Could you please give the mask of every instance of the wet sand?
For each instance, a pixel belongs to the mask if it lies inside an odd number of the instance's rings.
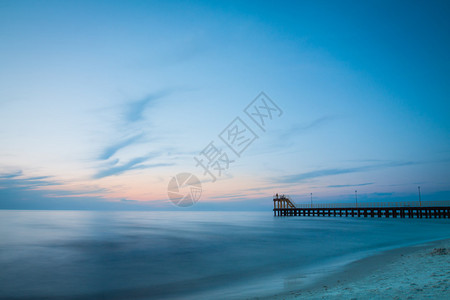
[[[317,285],[308,289],[292,291],[284,295],[279,295],[274,299],[450,299],[450,239],[415,246],[407,247],[388,251],[350,264],[341,272],[334,274],[323,280]]]

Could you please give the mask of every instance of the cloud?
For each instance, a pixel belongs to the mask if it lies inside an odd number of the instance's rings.
[[[123,107],[123,113],[126,123],[120,125],[120,129],[118,128],[117,132],[130,131],[136,132],[136,128],[133,129],[134,123],[143,119],[143,113],[149,106],[157,100],[167,95],[173,91],[168,89],[162,91],[153,93],[142,99],[126,103]],[[136,169],[153,168],[163,166],[168,166],[173,164],[156,163],[143,165],[145,164],[141,164],[155,155],[151,155],[149,156],[143,156],[134,158],[122,165],[118,165],[119,159],[111,161],[97,169],[96,174],[92,177],[95,179],[121,174],[127,171]],[[110,145],[107,145],[99,155],[97,159],[104,161],[109,159],[115,155],[118,151],[143,140],[144,136],[144,132],[143,133],[135,134],[124,139],[119,139],[119,141]]]
[[[23,178],[19,178],[18,179],[19,175],[15,176],[10,176],[0,177],[0,188],[14,187],[20,189],[27,189],[34,188],[42,186],[51,186],[58,185],[61,184],[50,180],[48,180],[52,177],[46,176],[35,177]],[[19,172],[22,174],[22,171]]]
[[[120,199],[121,202],[132,203],[137,203],[140,201],[128,199],[122,198],[124,199]]]
[[[282,186],[284,185],[279,184],[278,185],[274,185],[264,186],[257,187],[244,189],[244,191],[253,192],[258,192],[268,190],[277,190],[285,188]]]
[[[369,165],[357,167],[349,168],[341,168],[325,169],[302,173],[284,176],[280,178],[279,182],[284,183],[296,183],[305,181],[311,179],[322,177],[344,174],[362,172],[375,170],[393,167],[399,167],[411,165],[416,164],[413,162],[390,162],[386,163],[373,165]]]
[[[125,120],[129,122],[135,122],[139,121],[143,119],[143,113],[148,106],[153,102],[165,96],[170,93],[167,91],[163,91],[157,93],[151,94],[144,98],[140,100],[127,103],[125,110]]]
[[[143,134],[139,134],[119,142],[104,149],[103,153],[101,154],[99,158],[103,160],[105,160],[109,158],[114,155],[117,151],[134,143],[140,140],[143,136]]]
[[[336,185],[329,185],[326,187],[333,188],[350,187],[365,186],[375,184],[373,183],[363,183],[359,184],[352,184]]]
[[[104,188],[98,188],[94,189],[91,189],[86,191],[82,191],[62,190],[51,190],[46,193],[47,198],[48,197],[77,197],[95,194],[99,194],[108,192],[108,190]]]
[[[333,115],[329,115],[327,116],[323,116],[314,120],[310,122],[305,124],[300,124],[295,126],[290,130],[295,130],[296,132],[301,131],[309,130],[310,129],[319,127],[337,118],[338,117]]]
[[[292,126],[283,133],[280,137],[282,140],[286,140],[290,139],[297,134],[303,133],[303,132],[317,128],[318,128],[338,118],[337,116],[333,115],[326,115],[328,116],[323,116],[312,121],[307,123],[297,124]]]
[[[113,167],[99,171],[94,177],[96,179],[105,177],[113,175],[117,175],[125,172],[129,170],[136,169],[137,165],[148,160],[151,157],[147,156],[143,156],[145,157],[138,157],[131,160],[127,163],[124,164],[120,166]]]
[[[21,170],[17,171],[8,173],[0,173],[0,179],[4,179],[13,178],[20,176],[23,174]]]
[[[326,176],[342,174],[358,172],[362,171],[366,168],[364,167],[360,167],[358,168],[354,168],[332,169],[326,169],[308,172],[284,176],[281,178],[281,182],[284,183],[292,183],[306,181],[304,180],[320,177],[324,177]]]
[[[227,193],[229,194],[224,194],[217,196],[211,196],[207,198],[210,199],[214,199],[229,200],[235,198],[244,199],[248,197],[248,194],[236,193]]]
[[[94,175],[95,180],[96,179],[102,178],[114,175],[118,175],[130,170],[143,169],[159,167],[163,166],[167,166],[174,165],[171,163],[164,163],[144,164],[140,164],[146,161],[157,156],[157,154],[153,154],[147,156],[139,157],[135,158],[124,164],[119,166],[111,167],[100,171]]]
[[[374,192],[376,193],[373,193],[370,195],[383,197],[387,196],[391,196],[395,193],[391,192]]]
[[[133,169],[146,169],[159,167],[168,166],[172,166],[176,164],[172,163],[154,163],[152,164],[142,164],[138,166],[137,166]]]
[[[118,199],[107,199],[93,194],[106,193],[109,191],[101,188],[95,188],[88,190],[55,189],[52,187],[57,186],[62,187],[61,183],[51,179],[53,177],[47,176],[39,177],[17,178],[0,178],[0,209],[38,209],[42,210],[51,209],[86,210],[148,210],[153,208],[154,203],[150,202],[121,201]]]

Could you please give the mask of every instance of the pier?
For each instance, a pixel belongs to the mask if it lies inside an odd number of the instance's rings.
[[[415,218],[450,218],[450,201],[419,201],[397,202],[375,202],[357,203],[353,204],[349,203],[311,204],[296,204],[292,202],[290,198],[284,195],[278,196],[278,194],[273,197],[274,206],[273,211],[275,216],[297,216],[348,217],[356,217]]]

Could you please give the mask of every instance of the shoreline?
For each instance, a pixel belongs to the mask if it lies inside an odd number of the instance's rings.
[[[450,265],[450,238],[448,238],[384,251],[350,263],[341,270],[328,275],[307,287],[300,289],[291,290],[285,293],[266,297],[258,297],[258,299],[300,299],[304,298],[311,299],[394,299],[418,299],[425,298],[444,299],[450,292],[450,269],[447,270]]]

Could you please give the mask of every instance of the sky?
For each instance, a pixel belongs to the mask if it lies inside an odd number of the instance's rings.
[[[273,193],[287,194],[297,203],[309,203],[312,192],[314,202],[353,202],[357,190],[359,201],[417,201],[419,185],[423,200],[450,200],[450,3],[446,1],[266,1],[8,1],[0,0],[0,209],[195,210],[265,210],[271,208]],[[182,173],[194,174],[201,184],[201,198],[190,208],[178,208],[169,199],[168,186],[171,179]],[[211,176],[195,161],[213,154],[212,149],[219,151],[223,169],[219,172],[210,165]],[[253,138],[237,138],[246,148],[236,154],[230,147],[232,128],[244,128]]]

